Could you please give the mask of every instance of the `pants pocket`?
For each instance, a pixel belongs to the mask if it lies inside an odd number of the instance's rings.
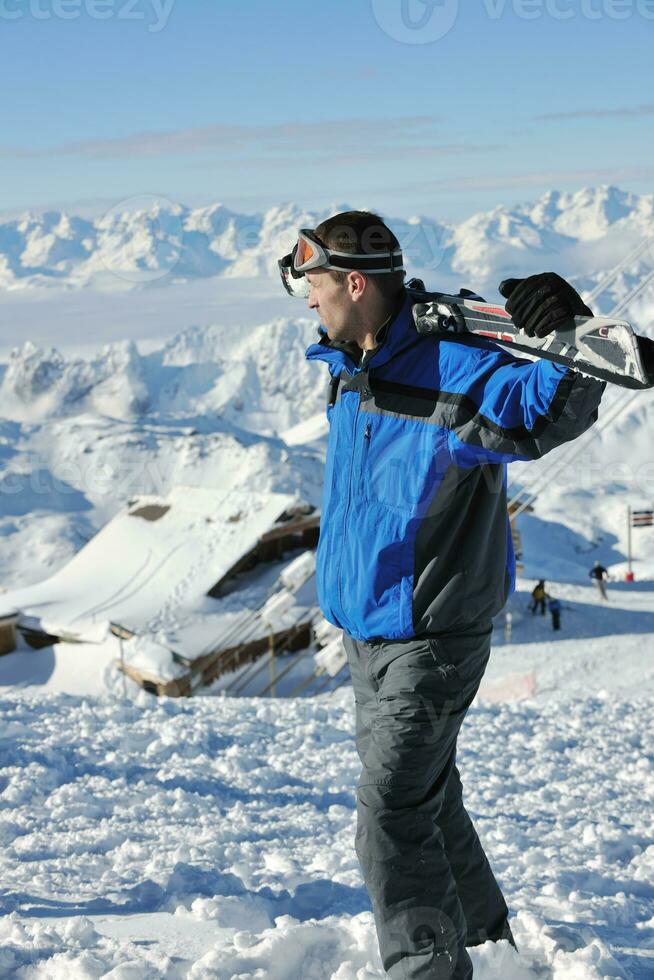
[[[481,632],[465,634],[449,634],[445,637],[431,638],[429,642],[435,664],[444,676],[447,672],[452,677],[452,683],[456,683],[466,705],[474,698],[484,675],[490,654],[491,626]]]
[[[462,679],[456,664],[448,653],[447,645],[441,638],[436,639],[431,639],[427,641],[428,647],[436,668],[444,681],[449,683],[460,691],[463,685]]]

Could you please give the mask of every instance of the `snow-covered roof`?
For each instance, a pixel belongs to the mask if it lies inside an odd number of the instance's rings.
[[[165,626],[177,607],[193,607],[243,557],[292,505],[299,503],[296,496],[178,485],[165,497],[143,495],[134,499],[79,551],[65,567],[43,582],[6,592],[2,597],[2,606],[19,608],[22,622],[54,634],[90,640],[103,638],[111,621],[137,633],[152,632]]]
[[[264,563],[245,576],[237,592],[226,596],[218,601],[206,597],[192,609],[177,609],[175,624],[157,637],[184,657],[184,661],[191,661],[216,651],[254,642],[268,635],[270,631],[277,633],[309,620],[316,611],[316,598],[315,579],[313,575],[291,595],[287,609],[272,610],[269,616],[262,614],[264,607],[271,607],[266,598],[280,594],[280,576],[291,563],[290,559],[285,561]]]

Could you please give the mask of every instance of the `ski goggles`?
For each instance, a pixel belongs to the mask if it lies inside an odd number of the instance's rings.
[[[306,272],[319,268],[330,270],[347,271],[355,270],[373,275],[403,271],[403,258],[401,248],[392,251],[353,254],[330,249],[319,239],[311,229],[300,229],[297,242],[292,251],[278,261],[282,282],[287,292],[292,296],[298,298],[307,298],[309,294],[309,284],[306,279]]]

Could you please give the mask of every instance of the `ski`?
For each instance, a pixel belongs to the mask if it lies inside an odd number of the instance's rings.
[[[503,306],[485,302],[472,294],[456,296],[423,291],[409,284],[408,290],[414,299],[413,315],[417,330],[421,333],[441,335],[442,339],[462,340],[468,334],[484,337],[510,349],[549,360],[588,375],[626,388],[645,389],[654,387],[654,341],[638,336],[627,321],[609,317],[575,317],[568,327],[556,331],[542,338],[529,336],[519,331]]]

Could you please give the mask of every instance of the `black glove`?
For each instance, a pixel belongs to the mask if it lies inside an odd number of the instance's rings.
[[[508,279],[501,282],[499,288],[500,293],[507,299],[506,308],[517,327],[531,337],[535,336],[542,337],[563,326],[568,325],[573,317],[578,315],[590,317],[594,315],[572,285],[555,273],[542,273],[523,279]]]
[[[647,337],[637,336],[637,342],[644,368],[650,379],[654,382],[654,341]]]

